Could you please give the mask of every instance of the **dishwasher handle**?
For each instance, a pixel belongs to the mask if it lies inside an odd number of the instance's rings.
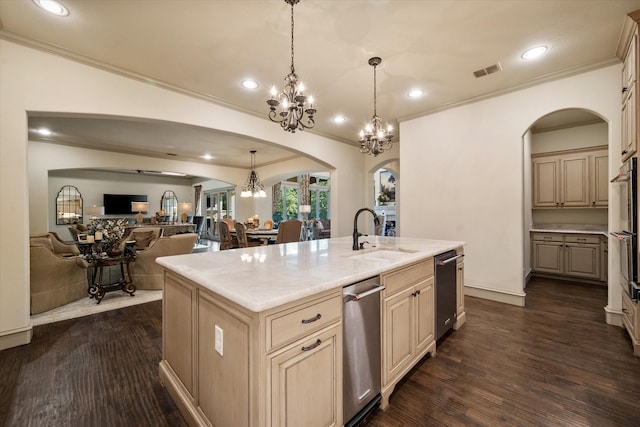
[[[380,292],[385,289],[385,288],[386,287],[381,285],[374,288],[361,293],[356,294],[352,293],[345,293],[343,294],[344,300],[345,303],[351,301],[357,301],[370,295]]]
[[[451,262],[460,258],[464,257],[464,254],[460,254],[453,257],[449,258],[445,260],[439,260],[437,263],[437,265],[442,266],[447,264]]]

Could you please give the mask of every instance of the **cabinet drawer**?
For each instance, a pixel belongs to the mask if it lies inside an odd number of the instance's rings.
[[[541,233],[535,232],[537,233],[531,233],[531,239],[536,241],[557,242],[563,242],[564,240],[564,235],[560,233]]]
[[[393,272],[385,274],[381,277],[381,284],[386,288],[384,292],[388,296],[400,291],[409,286],[412,286],[433,275],[434,271],[434,261],[433,257]]]
[[[332,323],[340,320],[342,312],[342,299],[340,294],[320,300],[313,301],[270,315],[266,317],[266,351],[268,352],[275,348],[298,339],[324,327]]]
[[[636,321],[638,314],[638,310],[637,306],[630,298],[628,294],[626,289],[623,289],[622,302],[622,312],[623,321],[629,330],[632,336],[636,336],[638,332],[634,329],[636,329]]]
[[[565,242],[567,243],[590,244],[595,244],[600,245],[600,237],[597,235],[592,235],[566,234],[564,238]]]

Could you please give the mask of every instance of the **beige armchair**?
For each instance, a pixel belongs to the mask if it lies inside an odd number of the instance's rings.
[[[192,253],[197,237],[197,233],[184,233],[163,237],[159,237],[151,241],[147,247],[143,248],[136,248],[136,261],[130,264],[130,268],[132,281],[137,289],[163,289],[164,277],[164,271],[162,267],[156,263],[156,258],[166,256],[186,254]],[[144,228],[138,229],[132,233],[133,237],[138,233],[153,227]],[[129,240],[134,240],[129,235]]]
[[[30,237],[30,274],[31,314],[38,314],[80,299],[87,296],[88,284],[86,268],[88,264],[79,256],[79,251],[75,245],[65,244],[56,233],[47,233]]]

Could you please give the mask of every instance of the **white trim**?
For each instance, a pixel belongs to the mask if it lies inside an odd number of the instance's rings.
[[[480,298],[503,303],[525,307],[525,301],[526,293],[511,293],[494,289],[484,288],[475,286],[465,285],[464,288],[464,295]]]
[[[0,350],[4,350],[10,348],[28,344],[32,341],[32,326],[30,326],[14,330],[9,331],[0,336]]]

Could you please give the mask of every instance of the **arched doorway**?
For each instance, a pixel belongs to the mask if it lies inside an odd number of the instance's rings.
[[[523,136],[524,152],[524,207],[523,211],[524,247],[523,290],[531,277],[547,277],[607,286],[608,278],[608,239],[607,234],[609,219],[609,161],[608,157],[609,135],[609,124],[591,110],[573,108],[554,111],[537,119]],[[589,236],[590,247],[582,246],[573,250],[571,234]],[[579,261],[578,256],[587,256],[588,250],[591,258]],[[542,242],[543,237],[549,241]]]

